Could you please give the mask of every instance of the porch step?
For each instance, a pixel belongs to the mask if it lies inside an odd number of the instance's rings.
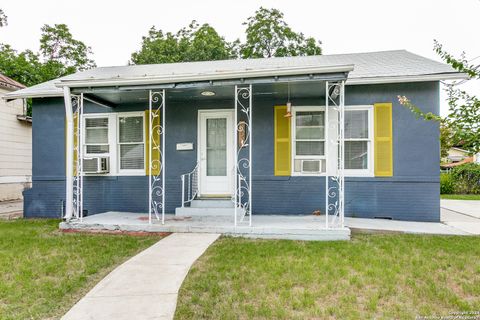
[[[192,201],[190,207],[193,208],[233,208],[234,206],[233,202],[229,199],[221,198],[217,198],[219,199],[196,199]]]
[[[175,215],[178,216],[233,216],[235,208],[231,207],[179,207],[175,209]],[[238,209],[239,211],[243,209]]]

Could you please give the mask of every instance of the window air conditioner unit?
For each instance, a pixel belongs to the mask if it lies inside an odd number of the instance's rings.
[[[322,164],[321,160],[302,160],[301,164],[301,171],[304,173],[321,173],[322,171]]]
[[[83,161],[83,172],[86,174],[101,174],[108,173],[109,171],[109,157],[90,157],[88,158],[84,158]]]

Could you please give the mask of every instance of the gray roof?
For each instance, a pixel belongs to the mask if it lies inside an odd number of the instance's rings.
[[[88,86],[112,85],[112,83],[120,85],[141,80],[143,84],[149,83],[156,84],[155,79],[163,79],[163,82],[176,83],[184,81],[199,81],[213,79],[247,78],[255,72],[265,72],[273,75],[277,72],[289,71],[291,75],[297,70],[306,74],[305,70],[313,69],[328,72],[348,71],[352,69],[348,76],[347,84],[360,84],[446,80],[451,79],[464,79],[465,75],[456,71],[450,66],[412,53],[405,50],[375,52],[292,57],[192,62],[146,65],[137,65],[110,67],[101,67],[80,72],[7,94],[5,98],[61,96],[63,91],[59,86],[65,85],[73,87]]]

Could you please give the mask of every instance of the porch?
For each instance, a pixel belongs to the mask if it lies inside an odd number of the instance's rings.
[[[166,213],[164,223],[153,218],[151,225],[148,222],[149,218],[147,213],[117,212],[112,211],[85,217],[81,220],[64,221],[60,225],[60,229],[66,230],[100,232],[104,231],[127,232],[169,232],[184,233],[188,232],[203,233],[220,233],[228,236],[254,238],[267,239],[314,240],[318,241],[345,240],[350,240],[350,229],[346,227],[325,229],[325,216],[303,215],[296,216],[288,215],[256,215],[253,226],[243,225],[234,226],[234,217],[222,215],[214,216],[178,216]]]
[[[105,229],[134,229],[161,232],[210,232],[256,237],[329,240],[349,238],[349,231],[344,225],[344,117],[345,81],[353,66],[343,65],[316,68],[309,66],[304,68],[288,67],[266,70],[256,74],[249,70],[229,75],[201,75],[194,79],[169,74],[162,78],[123,79],[122,75],[111,75],[112,79],[70,79],[59,83],[63,87],[66,112],[66,200],[63,226],[75,228],[96,228],[106,218]],[[303,138],[297,144],[303,143],[298,155],[291,159],[290,132],[290,124],[297,121],[295,114],[297,105]],[[267,216],[268,212],[279,212],[298,216]],[[215,198],[229,205],[215,206]],[[323,217],[307,216],[315,211]],[[282,164],[277,161],[277,153],[282,155]],[[148,215],[130,213],[148,211]],[[196,201],[200,207],[191,209]],[[176,211],[177,217],[167,214]]]

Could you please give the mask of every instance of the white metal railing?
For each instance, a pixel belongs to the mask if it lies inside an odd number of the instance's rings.
[[[198,161],[194,169],[188,173],[181,175],[182,187],[182,207],[183,207],[194,199],[198,193],[198,178],[199,164]]]

